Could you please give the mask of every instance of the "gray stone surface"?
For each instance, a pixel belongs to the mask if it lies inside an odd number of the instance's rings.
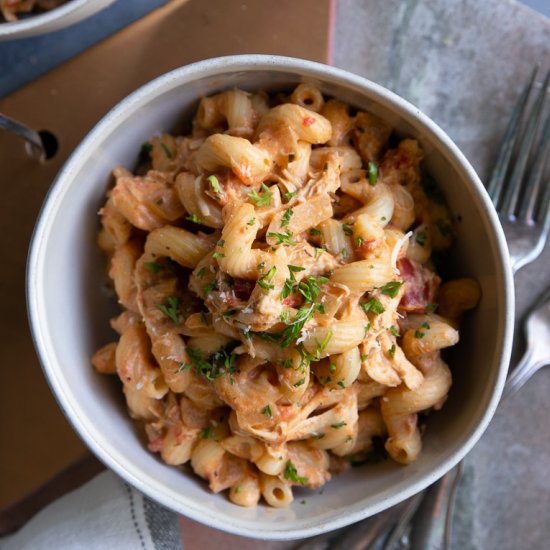
[[[535,64],[546,70],[550,67],[550,20],[519,3],[508,0],[338,0],[333,64],[362,75],[391,89],[415,104],[446,130],[470,160],[483,180],[488,177],[506,124],[517,96]],[[515,396],[501,406],[485,435],[469,455],[459,497],[453,548],[463,550],[542,550],[550,547],[550,368],[542,371]],[[550,282],[550,245],[535,264],[520,271],[515,279],[518,320]],[[518,330],[512,364],[516,363],[524,349],[524,339]]]

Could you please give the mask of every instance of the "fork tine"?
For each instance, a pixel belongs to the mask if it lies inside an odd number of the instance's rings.
[[[542,199],[540,205],[540,210],[539,210],[542,220],[543,229],[541,234],[541,238],[545,239],[550,229],[550,181],[547,181],[545,187]]]
[[[546,185],[545,194],[539,198],[540,188],[543,174],[548,158],[548,154],[550,150],[550,112],[547,118],[542,135],[540,144],[536,152],[532,165],[531,172],[523,193],[517,218],[529,223],[535,221],[537,212],[542,216],[548,211],[548,201],[546,205],[544,209],[544,195],[548,196],[547,201],[550,199],[550,194],[548,191],[548,184]],[[542,202],[539,201],[542,197]]]
[[[550,78],[550,70],[547,74],[529,117],[528,125],[523,136],[521,144],[512,173],[508,181],[508,185],[505,191],[501,211],[506,213],[510,217],[514,216],[516,209],[519,195],[522,188],[522,183],[533,142],[536,135],[544,105],[544,101]]]
[[[502,193],[504,179],[508,170],[512,153],[519,134],[518,129],[526,107],[528,97],[533,87],[536,75],[538,71],[538,65],[533,70],[529,83],[526,85],[515,106],[499,149],[498,157],[487,186],[487,190],[495,206],[498,205],[500,197]]]

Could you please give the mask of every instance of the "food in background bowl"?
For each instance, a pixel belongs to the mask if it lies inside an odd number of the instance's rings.
[[[54,9],[68,1],[69,0],[0,0],[0,11],[5,21],[10,22],[16,21],[21,15],[33,13],[37,14]]]
[[[421,169],[422,150],[414,139],[393,140],[390,125],[364,110],[351,115],[347,105],[335,99],[326,100],[317,87],[302,83],[288,96],[230,90],[202,99],[189,136],[158,135],[141,148],[148,164],[137,177],[121,167],[114,170],[115,183],[101,212],[100,245],[109,257],[109,273],[124,312],[111,320],[121,339],[103,346],[91,360],[99,372],[119,373],[131,416],[144,424],[151,451],[159,452],[166,463],[179,466],[189,462],[215,493],[229,488],[229,500],[244,506],[257,505],[261,495],[270,506],[287,507],[293,500],[292,485],[317,489],[351,463],[375,459],[377,437],[393,460],[408,465],[422,450],[417,413],[441,407],[451,386],[451,374],[439,351],[458,343],[458,318],[479,301],[479,287],[473,279],[456,279],[441,285],[431,256],[450,247],[454,225],[437,185]]]
[[[0,41],[24,38],[52,32],[67,27],[92,15],[111,4],[114,0],[58,0],[0,0]]]
[[[247,536],[274,539],[302,538],[350,524],[405,500],[440,477],[464,457],[484,431],[495,410],[505,380],[513,328],[513,287],[505,240],[493,206],[471,166],[445,133],[412,105],[378,85],[344,71],[303,60],[270,56],[246,55],[208,60],[181,68],[151,82],[121,102],[85,138],[57,177],[42,211],[33,238],[28,271],[28,307],[35,343],[46,375],[62,409],[91,450],[113,470],[144,493],[177,512],[214,527]],[[148,450],[128,416],[118,380],[97,374],[90,366],[90,355],[113,337],[107,321],[117,313],[112,300],[107,300],[98,283],[104,279],[103,262],[97,246],[97,212],[104,203],[106,182],[115,165],[133,171],[140,146],[152,136],[172,131],[196,113],[200,98],[231,89],[266,90],[273,93],[292,89],[303,80],[314,83],[327,98],[332,97],[390,123],[397,136],[406,136],[417,141],[424,154],[422,166],[438,182],[453,212],[455,240],[444,267],[455,277],[467,274],[480,282],[481,301],[460,326],[460,341],[446,357],[453,371],[453,385],[443,408],[430,417],[418,458],[406,468],[388,459],[375,464],[350,468],[315,492],[295,487],[296,499],[286,508],[236,506],[223,495],[213,494],[199,477],[165,464]]]

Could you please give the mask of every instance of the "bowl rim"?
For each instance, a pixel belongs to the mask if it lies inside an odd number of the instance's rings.
[[[47,12],[42,13],[23,19],[10,22],[6,22],[0,23],[0,40],[5,39],[13,39],[24,38],[57,30],[74,23],[85,17],[90,16],[115,0],[71,0]]]
[[[409,102],[387,89],[365,78],[335,67],[303,59],[261,54],[246,54],[213,58],[186,65],[160,76],[139,88],[121,101],[104,116],[86,136],[69,157],[55,179],[44,201],[32,235],[27,265],[27,307],[33,341],[44,373],[57,402],[74,429],[84,442],[105,465],[142,492],[170,509],[209,526],[239,535],[272,540],[283,540],[304,538],[346,526],[386,509],[417,493],[436,481],[464,458],[484,432],[494,414],[504,386],[511,351],[514,322],[514,292],[512,272],[505,237],[492,203],[473,167],[447,134],[433,121]],[[55,363],[48,347],[47,329],[44,318],[45,307],[40,292],[39,275],[44,259],[45,241],[55,217],[56,207],[69,187],[72,177],[85,161],[87,151],[94,151],[94,141],[101,141],[117,124],[152,100],[191,81],[213,75],[221,76],[228,72],[274,70],[295,73],[296,77],[317,78],[321,81],[330,80],[337,85],[350,86],[380,103],[397,109],[402,117],[411,116],[434,141],[438,142],[438,148],[455,159],[458,172],[468,179],[487,216],[491,230],[490,237],[498,257],[496,276],[502,294],[504,317],[501,321],[501,331],[497,334],[495,360],[499,367],[487,405],[475,427],[465,437],[463,444],[448,458],[403,490],[368,506],[349,512],[336,514],[321,525],[310,519],[303,520],[301,527],[285,528],[284,522],[274,523],[272,530],[266,530],[265,526],[255,529],[240,525],[238,520],[186,506],[176,502],[159,487],[148,485],[139,478],[139,468],[128,469],[98,443],[88,429],[86,419],[80,417],[77,411],[77,400],[64,385],[62,372]]]

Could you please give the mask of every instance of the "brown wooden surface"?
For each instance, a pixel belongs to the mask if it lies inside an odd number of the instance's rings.
[[[84,453],[84,447],[59,410],[45,380],[35,355],[27,322],[24,287],[26,258],[29,240],[42,200],[63,162],[89,129],[118,101],[142,84],[167,71],[190,62],[214,56],[241,53],[270,53],[326,61],[328,41],[329,0],[256,0],[248,2],[241,0],[175,0],[0,102],[0,111],[39,130],[47,129],[59,138],[59,149],[56,156],[43,164],[30,160],[18,139],[0,132],[0,180],[3,196],[0,206],[0,249],[4,258],[0,279],[0,316],[3,325],[0,331],[0,346],[3,352],[0,391],[0,509],[32,491]]]

